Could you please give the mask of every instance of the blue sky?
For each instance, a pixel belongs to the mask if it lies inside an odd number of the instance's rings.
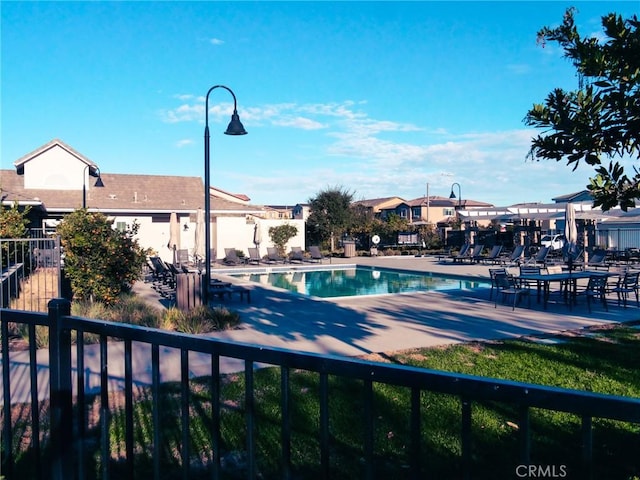
[[[355,199],[399,196],[408,200],[428,194],[448,196],[455,181],[463,197],[503,206],[521,202],[551,202],[552,197],[584,189],[593,170],[585,166],[574,171],[561,162],[532,162],[526,158],[533,132],[521,122],[529,108],[556,87],[574,89],[578,81],[557,45],[537,46],[535,33],[543,26],[558,26],[567,7],[576,6],[580,33],[601,35],[600,17],[613,11],[626,17],[639,10],[637,1],[615,2],[272,2],[1,2],[1,168],[13,168],[13,161],[57,137],[97,163],[103,172],[203,176],[204,95],[212,85],[225,84],[237,94],[239,115],[249,135],[237,137],[223,135],[232,110],[232,98],[223,88],[210,95],[211,183],[227,191],[247,194],[255,204],[294,204],[304,202],[326,188],[340,186],[352,192]]]

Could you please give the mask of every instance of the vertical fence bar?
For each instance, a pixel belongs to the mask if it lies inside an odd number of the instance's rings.
[[[252,480],[256,478],[256,460],[255,456],[256,452],[255,425],[254,376],[253,361],[249,360],[245,360],[245,398],[247,446],[248,478]]]
[[[421,478],[421,406],[420,402],[421,396],[421,390],[415,387],[411,389],[411,393],[410,434],[410,455],[411,477],[412,479],[417,480]]]
[[[220,427],[220,360],[218,354],[211,354],[211,378],[210,382],[211,410],[212,420],[211,424],[212,460],[212,476],[213,480],[218,480],[220,477],[220,468],[221,464],[220,459],[221,442]]]
[[[319,380],[320,382],[320,432],[321,478],[328,479],[330,478],[330,460],[329,437],[329,416],[328,393],[328,376],[325,372],[321,372]]]
[[[365,478],[372,480],[374,477],[374,460],[373,456],[374,448],[374,433],[373,396],[373,385],[372,381],[368,379],[364,381],[364,420],[365,422],[364,437]]]
[[[182,449],[181,453],[182,459],[182,471],[184,480],[189,480],[190,460],[190,444],[189,427],[190,423],[189,412],[189,351],[185,348],[181,348],[181,405],[182,419],[181,423],[182,435]]]
[[[461,432],[462,454],[462,458],[463,478],[469,480],[471,477],[472,443],[472,414],[471,401],[465,397],[461,397]]]
[[[29,359],[30,379],[31,401],[31,411],[32,433],[31,444],[35,458],[41,458],[40,439],[40,424],[39,413],[40,409],[38,405],[38,376],[36,326],[32,324],[28,325],[29,347]],[[42,464],[38,461],[35,466],[37,478],[42,478]]]
[[[73,477],[73,436],[71,362],[71,337],[70,330],[64,328],[63,317],[70,315],[70,301],[63,299],[52,299],[48,305],[49,338],[50,384],[52,476],[55,480],[65,480]]]
[[[593,440],[592,417],[588,415],[583,415],[581,424],[582,442],[582,478],[587,479],[593,479],[593,471],[592,467],[593,463]]]
[[[530,411],[529,407],[525,405],[521,405],[519,411],[519,427],[520,461],[522,465],[529,465],[530,463],[531,440],[530,431]]]
[[[160,470],[161,466],[160,462],[161,452],[161,431],[160,408],[160,392],[159,345],[154,343],[152,347],[152,412],[153,434],[153,476],[154,480],[160,480]]]
[[[76,337],[76,360],[77,382],[77,398],[76,396],[77,409],[76,416],[77,430],[79,441],[77,442],[78,468],[78,476],[79,480],[83,480],[87,477],[86,466],[86,457],[85,440],[87,419],[86,410],[85,375],[84,368],[84,334],[82,330],[78,330]]]
[[[282,417],[281,436],[281,442],[283,477],[286,480],[291,479],[291,424],[290,401],[290,369],[285,366],[281,366],[281,413]]]
[[[132,367],[132,340],[126,339],[124,343],[125,347],[124,368],[125,366],[125,437],[126,459],[126,470],[128,478],[134,478],[134,434],[133,411]]]
[[[12,478],[13,474],[14,460],[12,441],[12,427],[10,419],[12,418],[11,392],[10,381],[10,362],[8,322],[0,319],[2,352],[3,401],[3,416],[4,420],[2,428],[2,462],[0,470],[7,478]]]
[[[109,379],[108,374],[108,347],[106,335],[101,334],[99,339],[100,349],[100,421],[101,443],[101,456],[102,478],[106,480],[110,478],[109,473],[110,451],[109,434],[110,416],[108,383]]]

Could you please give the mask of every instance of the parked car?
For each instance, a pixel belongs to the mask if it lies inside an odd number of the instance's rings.
[[[544,235],[541,239],[541,246],[550,247],[551,250],[560,250],[564,246],[565,240],[565,236],[561,234],[556,234],[554,235]]]

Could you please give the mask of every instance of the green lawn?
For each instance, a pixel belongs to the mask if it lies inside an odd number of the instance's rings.
[[[627,325],[591,332],[589,336],[566,336],[561,343],[551,345],[519,340],[461,345],[399,352],[388,358],[393,362],[435,369],[640,398],[640,330]],[[329,398],[331,449],[331,479],[363,478],[366,468],[363,449],[364,427],[361,420],[364,388],[360,382],[329,377]],[[491,403],[473,405],[474,479],[517,478],[514,471],[518,465],[518,413],[512,405]],[[421,460],[425,478],[460,478],[460,400],[455,397],[425,392],[421,395],[422,415],[422,445]],[[374,383],[375,453],[375,478],[402,478],[408,475],[409,455],[409,392],[405,389]],[[291,373],[292,426],[293,430],[292,455],[294,478],[311,479],[320,477],[319,420],[319,376],[313,373],[298,371]],[[531,414],[533,463],[555,466],[557,475],[565,474],[563,478],[580,478],[580,418],[567,414],[535,410]],[[595,479],[631,479],[640,474],[640,426],[595,419],[593,441],[597,467],[593,473]],[[280,478],[280,373],[278,369],[263,369],[255,373],[257,424],[257,453],[261,478]],[[224,460],[234,459],[239,468],[226,467],[224,478],[236,478],[234,472],[242,470],[242,457],[245,446],[244,378],[241,374],[224,377],[222,392],[224,407],[222,414]],[[192,388],[191,407],[191,448],[193,464],[198,464],[210,455],[209,426],[210,398],[205,381],[195,381]],[[163,415],[163,433],[167,458],[174,458],[180,442],[180,421],[177,415]],[[165,412],[179,412],[179,385],[165,385],[163,399]],[[138,402],[137,415],[142,419],[150,414],[150,401]],[[119,436],[114,428],[111,442],[117,445]],[[139,434],[151,444],[148,430]],[[140,458],[150,458],[149,452],[140,452]],[[191,478],[200,478],[196,467]],[[166,473],[176,467],[168,462]]]

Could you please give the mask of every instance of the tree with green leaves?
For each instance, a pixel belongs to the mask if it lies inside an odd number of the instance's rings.
[[[56,231],[60,234],[64,257],[64,266],[65,274],[70,281],[74,299],[81,300],[99,301],[108,304],[113,304],[121,293],[129,291],[133,284],[139,277],[146,259],[146,253],[139,245],[135,237],[139,227],[136,223],[122,231],[113,228],[113,220],[109,220],[103,213],[91,213],[84,209],[79,209],[66,216],[58,226]]]
[[[640,158],[640,35],[637,15],[627,19],[613,13],[602,17],[603,38],[583,37],[579,34],[574,21],[575,8],[570,8],[566,12],[561,26],[552,29],[547,26],[538,32],[540,43],[556,42],[563,48],[565,57],[572,62],[577,71],[579,81],[578,90],[568,91],[558,88],[548,95],[544,104],[535,104],[524,119],[525,124],[547,130],[532,140],[530,157],[536,160],[545,159],[565,161],[575,169],[583,161],[595,167],[595,174],[587,187],[594,197],[594,206],[601,206],[604,211],[618,205],[625,211],[640,198],[640,172],[634,166],[634,174],[629,178],[618,159],[629,158],[633,160]]]
[[[320,192],[313,198],[309,200],[310,208],[310,213],[307,223],[309,233],[309,237],[323,244],[329,244],[331,252],[335,250],[335,239],[341,237],[351,225],[352,217],[351,203],[353,199],[354,194],[339,186],[326,189]]]
[[[298,231],[297,226],[286,223],[276,226],[270,227],[268,231],[270,238],[272,242],[276,247],[280,256],[284,257],[286,254],[286,245],[289,240],[297,235]]]
[[[0,206],[0,238],[7,239],[25,238],[27,236],[29,221],[27,216],[31,208],[30,205],[21,210],[15,202],[11,207]]]

